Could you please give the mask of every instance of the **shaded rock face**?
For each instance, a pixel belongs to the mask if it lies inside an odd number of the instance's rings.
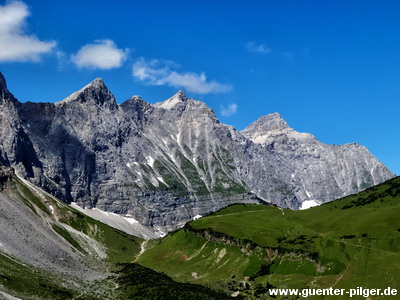
[[[12,165],[16,170],[24,173],[28,176],[33,177],[36,169],[40,170],[42,166],[37,156],[37,154],[29,137],[24,129],[17,107],[19,103],[7,89],[6,82],[4,77],[0,72],[0,164],[11,166]]]
[[[356,144],[333,146],[323,144],[310,134],[296,132],[276,113],[262,117],[241,132],[230,126],[220,123],[212,110],[205,103],[188,98],[182,91],[163,102],[149,104],[136,95],[119,106],[102,80],[98,79],[58,103],[20,103],[7,91],[4,78],[0,77],[1,90],[0,109],[0,163],[13,166],[18,174],[27,178],[35,184],[67,202],[75,201],[83,207],[96,207],[102,210],[131,215],[143,224],[163,232],[175,229],[198,215],[204,215],[233,203],[257,203],[261,200],[296,210],[306,200],[330,201],[384,181],[395,176],[363,147]]]
[[[15,188],[15,184],[13,180],[12,180],[14,175],[15,177],[14,170],[14,169],[10,167],[7,167],[0,165],[0,191],[2,191],[6,189],[11,189]]]

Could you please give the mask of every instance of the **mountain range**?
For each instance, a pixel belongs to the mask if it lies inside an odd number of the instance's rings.
[[[291,128],[277,112],[261,117],[242,131],[221,123],[212,109],[203,102],[189,98],[181,91],[165,101],[151,104],[135,95],[120,105],[100,77],[61,101],[53,103],[20,102],[8,91],[5,78],[0,73],[0,164],[14,168],[17,175],[67,203],[73,203],[87,210],[97,209],[103,212],[114,213],[130,219],[132,226],[145,226],[137,230],[138,236],[147,237],[161,236],[182,226],[188,222],[234,203],[267,203],[295,210],[306,207],[310,203],[323,203],[359,192],[394,177],[393,173],[375,158],[366,148],[355,143],[342,145],[326,145],[308,133],[300,133]]]

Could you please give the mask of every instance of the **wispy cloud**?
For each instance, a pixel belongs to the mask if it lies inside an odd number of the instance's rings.
[[[112,40],[107,39],[103,40],[96,40],[93,44],[88,44],[80,48],[76,54],[71,56],[72,62],[80,68],[97,69],[111,69],[120,67],[126,59],[128,54],[128,50],[118,49],[115,43]]]
[[[269,53],[273,50],[271,48],[265,45],[256,43],[257,42],[251,41],[246,44],[246,49],[251,52],[268,53]]]
[[[201,94],[214,93],[223,93],[232,90],[232,86],[218,83],[214,80],[208,81],[205,74],[206,73],[180,72],[173,70],[178,67],[176,63],[169,61],[164,61],[156,59],[147,61],[143,58],[139,58],[133,65],[133,76],[137,79],[148,85],[160,86],[161,85],[167,85],[172,87],[183,88],[190,92]]]
[[[40,41],[35,35],[28,35],[24,32],[23,28],[26,23],[25,21],[30,13],[26,4],[20,1],[14,1],[0,7],[0,61],[5,62],[39,61],[42,54],[49,53],[56,45],[56,41]]]
[[[224,116],[230,116],[236,113],[237,112],[237,108],[238,108],[237,104],[229,104],[228,107],[221,106],[221,115]]]

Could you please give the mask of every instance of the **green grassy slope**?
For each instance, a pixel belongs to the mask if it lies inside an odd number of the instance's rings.
[[[282,210],[274,207],[251,205],[235,205],[190,223],[184,228],[158,241],[153,241],[150,248],[139,258],[138,262],[143,265],[165,273],[176,280],[209,285],[233,293],[260,298],[267,298],[267,287],[290,288],[343,288],[347,289],[359,287],[370,288],[400,288],[399,280],[400,276],[400,177],[369,189],[359,194],[350,196],[321,206],[302,211]],[[376,296],[371,299],[384,299]]]

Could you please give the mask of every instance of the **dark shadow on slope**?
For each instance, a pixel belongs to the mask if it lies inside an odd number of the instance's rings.
[[[222,294],[200,285],[176,282],[166,275],[144,267],[138,264],[120,264],[121,268],[117,282],[119,286],[118,289],[124,299],[139,299],[143,300],[147,299],[156,300],[166,300],[189,299],[193,300],[200,299],[233,299],[226,295]],[[240,297],[235,299],[241,299]]]

